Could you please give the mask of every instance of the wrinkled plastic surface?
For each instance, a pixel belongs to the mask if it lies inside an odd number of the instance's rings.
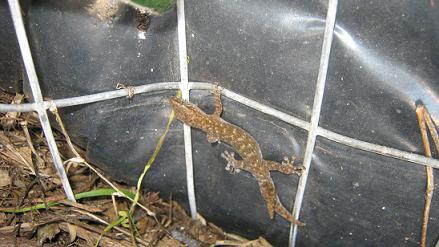
[[[353,138],[422,154],[422,146],[414,109],[414,101],[422,99],[436,119],[439,115],[438,101],[439,45],[439,4],[431,5],[429,1],[340,1],[338,10],[320,123],[325,128]],[[217,82],[227,88],[309,122],[317,77],[327,6],[327,1],[214,1],[185,1],[189,75],[190,81]],[[123,6],[115,18],[103,20],[87,10],[94,2],[33,1],[27,12],[28,33],[45,97],[62,98],[112,90],[118,82],[134,85],[156,82],[179,80],[176,10],[152,19],[145,39],[139,39],[135,11]],[[299,246],[375,246],[417,246],[419,242],[425,185],[425,172],[422,166],[360,151],[318,137],[311,167],[301,217],[308,226],[300,228],[298,239]],[[62,109],[63,117],[73,138],[88,150],[88,158],[115,178],[132,183],[136,181],[164,128],[170,111],[167,101],[176,92],[157,92],[134,97],[133,101],[124,98]],[[284,246],[288,243],[289,224],[277,215],[273,221],[269,219],[255,179],[245,172],[233,175],[224,170],[226,163],[220,156],[221,151],[233,149],[225,144],[208,144],[204,134],[195,129],[192,133],[195,184],[198,210],[208,219],[229,230],[253,237],[261,235],[277,246]],[[255,111],[224,97],[224,119],[245,129],[258,140],[265,158],[280,161],[283,156],[295,154],[301,159],[306,144],[307,132],[276,119]],[[145,178],[145,190],[160,190],[164,197],[171,195],[187,207],[187,201],[182,123],[175,121],[159,156]],[[281,201],[290,208],[293,204],[298,178],[272,172]],[[430,218],[428,239],[430,247],[438,238],[438,198],[434,196]],[[213,99],[208,91],[191,91],[191,100],[208,112],[213,112]]]
[[[0,81],[2,88],[13,93],[17,84],[16,82],[20,81],[22,77],[21,66],[21,56],[19,52],[18,43],[15,37],[15,33],[13,28],[12,21],[7,3],[7,1],[1,1],[0,4],[0,54]]]

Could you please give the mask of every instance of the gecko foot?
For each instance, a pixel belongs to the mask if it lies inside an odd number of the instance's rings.
[[[221,155],[221,157],[222,157],[228,162],[225,168],[225,170],[229,171],[230,174],[235,174],[240,172],[241,171],[238,167],[237,169],[237,162],[242,162],[237,160],[234,157],[235,153],[233,152],[224,151]]]
[[[295,162],[296,157],[297,156],[293,155],[290,160],[286,155],[283,159],[282,164],[282,165],[290,167],[292,167],[293,171],[299,175],[301,175],[302,171],[305,169],[303,165],[299,166],[294,165],[294,160]]]
[[[221,94],[222,90],[220,87],[218,82],[216,82],[213,90],[213,94],[215,95],[219,94],[217,95]]]

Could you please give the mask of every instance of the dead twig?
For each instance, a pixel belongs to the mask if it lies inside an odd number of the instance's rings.
[[[43,167],[44,162],[37,152],[32,142],[32,139],[29,132],[28,127],[28,123],[27,121],[23,121],[19,123],[22,127],[28,145],[31,151],[35,156],[35,159],[37,163],[37,166],[42,167]]]
[[[74,211],[87,216],[105,225],[110,225],[110,223],[109,223],[95,215],[91,213],[78,209],[71,209]],[[117,226],[114,226],[113,228],[118,231],[122,233],[127,236],[131,237],[132,234],[128,231],[124,230],[124,229]],[[151,244],[138,237],[135,237],[137,242],[145,246],[150,246]]]
[[[436,131],[435,127],[428,112],[425,107],[421,102],[417,102],[416,112],[421,134],[423,144],[424,148],[424,152],[427,157],[432,157],[429,139],[428,140],[427,124],[437,149],[439,150],[439,138]],[[423,215],[423,219],[421,233],[421,239],[420,246],[425,247],[427,240],[427,232],[429,216],[433,194],[434,188],[434,179],[433,168],[429,166],[426,166],[427,182],[427,186],[425,196],[425,203]]]
[[[104,211],[100,208],[76,202],[74,202],[66,199],[64,200],[59,201],[59,203],[72,207],[73,207],[84,210],[89,212],[96,213],[100,213]]]
[[[92,244],[96,242],[96,240],[99,236],[99,234],[94,232],[89,231],[89,230],[79,226],[76,226],[76,232],[79,237],[86,240],[87,243]],[[129,242],[122,240],[115,240],[105,236],[103,236],[100,242],[101,242],[101,246],[116,246],[129,247],[131,246]],[[68,223],[60,223],[59,225],[62,230],[66,232],[69,232],[69,227]]]

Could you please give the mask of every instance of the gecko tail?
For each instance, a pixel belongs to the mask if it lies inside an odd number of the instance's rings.
[[[277,200],[275,210],[277,214],[278,214],[290,222],[298,226],[305,226],[306,224],[300,221],[295,219],[291,213],[282,205],[278,197]]]

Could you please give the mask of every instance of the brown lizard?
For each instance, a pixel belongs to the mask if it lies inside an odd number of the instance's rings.
[[[226,151],[220,155],[228,161],[226,168],[231,174],[244,170],[251,173],[255,178],[259,184],[261,193],[266,203],[269,216],[272,220],[275,212],[292,223],[301,226],[306,225],[295,219],[289,211],[283,206],[278,197],[270,172],[274,170],[286,174],[296,174],[300,175],[303,167],[293,165],[294,158],[291,162],[288,158],[284,158],[282,164],[277,162],[263,159],[261,150],[256,140],[248,133],[239,127],[227,122],[220,117],[223,110],[220,91],[214,89],[215,101],[215,109],[214,113],[210,115],[203,112],[200,108],[193,104],[175,97],[170,99],[170,104],[175,113],[175,117],[181,121],[195,128],[200,129],[207,134],[208,143],[213,143],[222,141],[232,146],[238,153],[243,160],[235,160],[233,152]]]

